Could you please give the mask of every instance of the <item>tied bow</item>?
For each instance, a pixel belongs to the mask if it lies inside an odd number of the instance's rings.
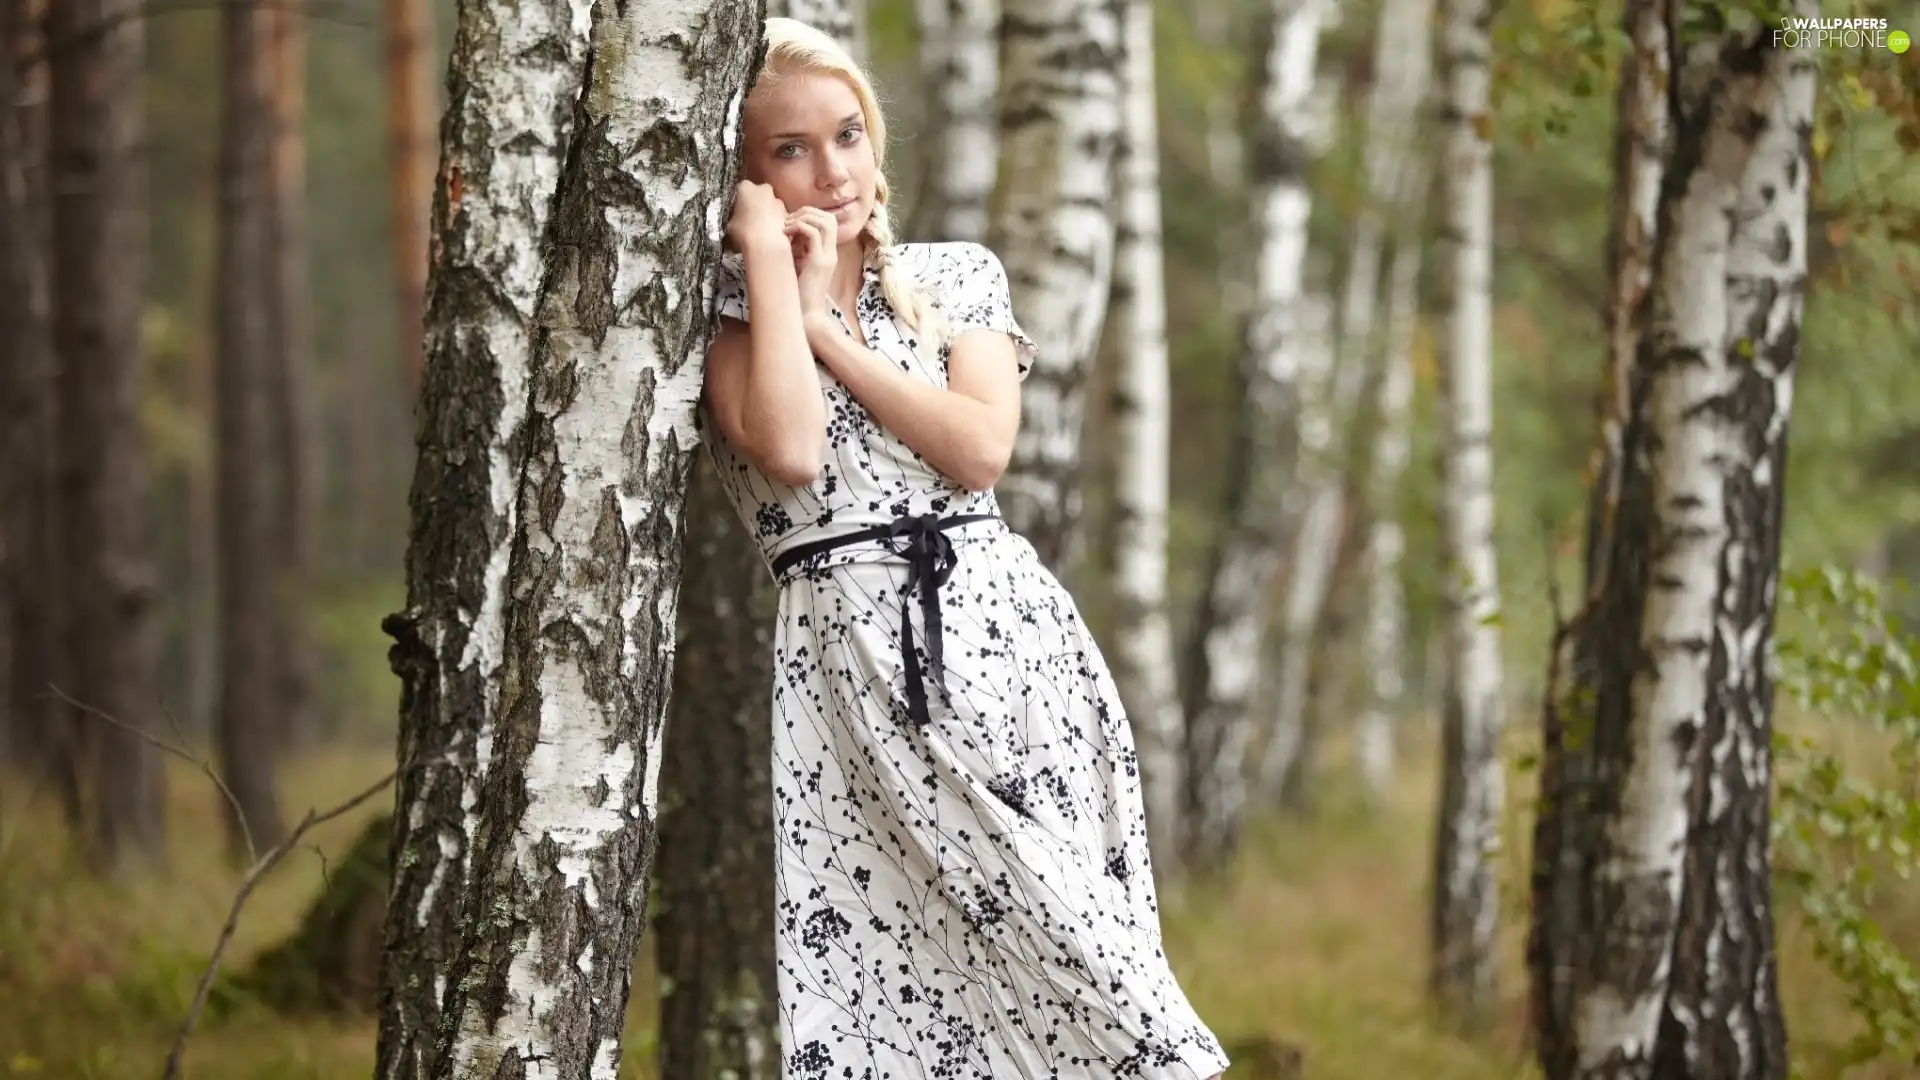
[[[923,727],[931,723],[925,682],[914,640],[911,617],[912,601],[917,589],[927,639],[926,648],[931,677],[950,701],[950,694],[945,684],[942,623],[938,589],[948,580],[957,564],[954,548],[937,515],[931,513],[895,519],[886,535],[886,544],[909,564],[901,595],[901,634],[908,712],[916,724]]]

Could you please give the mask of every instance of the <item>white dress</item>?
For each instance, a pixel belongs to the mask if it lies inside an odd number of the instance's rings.
[[[1027,543],[1000,521],[993,493],[968,493],[880,427],[822,364],[819,369],[828,425],[824,465],[815,483],[798,490],[769,479],[708,426],[708,442],[732,502],[771,565],[799,546],[902,520],[895,537],[866,540],[806,558],[781,574],[773,698],[778,993],[785,1080],[1014,1080],[1024,1078],[1203,1080],[1225,1070],[1227,1057],[1179,988],[1162,948],[1134,741],[1108,670],[1072,599]],[[1024,379],[1034,346],[1014,321],[1002,264],[978,243],[898,245],[893,259],[940,303],[954,327],[1002,330],[1015,339]],[[914,375],[945,386],[945,356],[923,363],[868,268],[856,311],[868,345]],[[902,654],[902,593],[915,569],[901,553],[913,544],[952,567],[937,594],[937,625],[930,630],[920,595],[909,597],[914,664]],[[718,311],[743,321],[749,316],[738,257],[727,260]],[[904,518],[997,515],[937,531],[907,528]],[[943,644],[944,678],[929,643]]]

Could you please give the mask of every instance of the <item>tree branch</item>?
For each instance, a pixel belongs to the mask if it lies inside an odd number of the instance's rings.
[[[393,769],[346,800],[325,809],[310,809],[281,842],[256,856],[253,852],[252,840],[236,797],[207,760],[99,709],[78,701],[54,685],[51,692],[73,707],[143,739],[161,751],[196,765],[216,785],[240,822],[247,841],[251,863],[229,907],[226,918],[168,1054],[162,1080],[177,1080],[181,1076],[185,1050],[208,1000],[224,953],[236,932],[241,913],[259,883],[289,855],[312,829],[353,811],[392,785],[402,770]]]

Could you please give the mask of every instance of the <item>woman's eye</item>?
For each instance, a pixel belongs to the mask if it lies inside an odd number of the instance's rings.
[[[850,142],[855,141],[862,133],[860,128],[852,127],[845,130],[841,133],[841,138],[843,142]]]

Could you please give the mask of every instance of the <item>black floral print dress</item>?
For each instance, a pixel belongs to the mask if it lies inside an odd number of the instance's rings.
[[[878,425],[823,365],[818,368],[829,421],[824,466],[813,484],[797,490],[766,477],[707,425],[709,446],[734,504],[781,582],[773,696],[778,992],[786,1080],[1014,1080],[1020,1078],[1203,1080],[1225,1070],[1228,1060],[1179,987],[1162,948],[1134,741],[1107,668],[1072,599],[1027,543],[999,520],[994,494],[967,492]],[[978,243],[898,245],[892,258],[939,302],[956,334],[978,328],[1010,334],[1025,378],[1035,345],[1015,323],[1000,260]],[[868,345],[906,370],[944,387],[946,349],[931,363],[915,354],[915,334],[896,320],[869,266],[856,311]],[[928,516],[997,515],[917,534],[922,549],[940,548],[950,576],[937,585],[934,618],[905,591],[928,595],[934,571],[901,555],[909,528],[783,564],[798,547]],[[724,271],[719,313],[744,320],[749,317],[738,257]]]

